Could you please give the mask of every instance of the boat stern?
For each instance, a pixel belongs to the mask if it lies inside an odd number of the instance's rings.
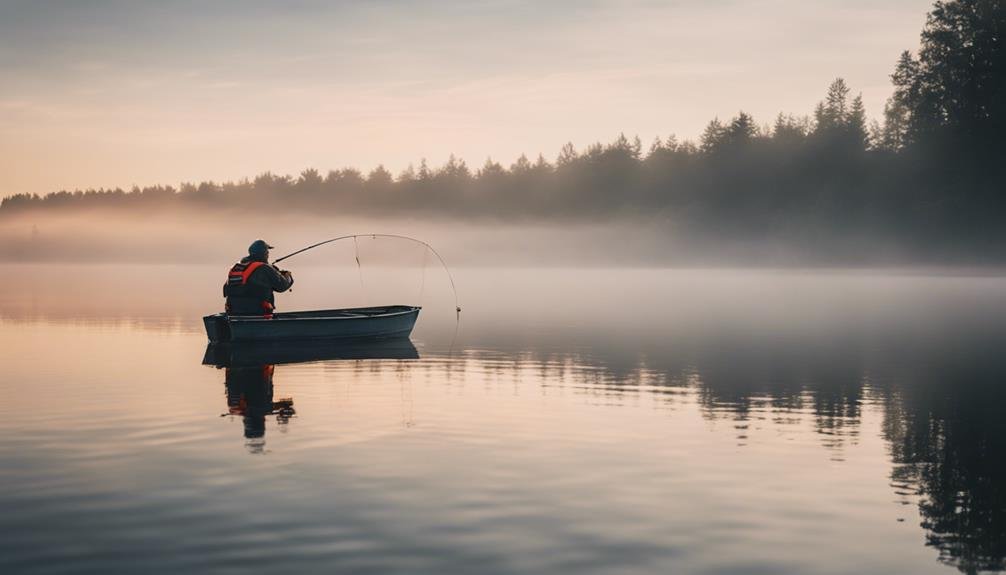
[[[212,343],[226,342],[230,340],[230,330],[226,315],[222,313],[219,313],[203,317],[204,326],[209,340]]]

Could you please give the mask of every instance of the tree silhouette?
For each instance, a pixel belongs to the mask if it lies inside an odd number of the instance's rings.
[[[918,59],[907,52],[903,53],[892,77],[896,90],[894,98],[910,110],[909,139],[915,141],[945,131],[960,137],[1002,141],[1006,118],[1006,51],[1003,47],[1003,39],[1006,32],[1006,5],[1000,0],[955,0],[936,2],[923,29]]]

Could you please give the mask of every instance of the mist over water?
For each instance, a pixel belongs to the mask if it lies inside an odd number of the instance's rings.
[[[254,355],[224,370],[202,364],[207,350],[199,316],[220,309],[223,265],[10,265],[22,284],[0,290],[1,392],[9,399],[0,408],[1,563],[7,572],[172,572],[194,570],[456,573],[637,572],[939,573],[1003,570],[1006,538],[1003,396],[1006,291],[1003,278],[868,272],[454,267],[463,309],[458,325],[443,270],[395,264],[412,258],[397,252],[382,265],[291,264],[299,283],[277,303],[284,310],[395,303],[424,305],[411,345],[332,350],[307,363],[275,363],[268,381]],[[60,280],[76,277],[72,291]]]
[[[46,262],[216,264],[242,258],[252,240],[262,237],[274,245],[273,259],[326,239],[360,233],[358,246],[373,265],[422,265],[421,252],[408,242],[386,238],[370,239],[367,234],[402,234],[428,242],[451,264],[470,266],[621,267],[683,266],[688,267],[943,267],[999,269],[997,262],[964,258],[924,257],[889,239],[864,236],[821,236],[818,242],[797,242],[771,237],[771,229],[754,239],[734,239],[718,228],[699,229],[682,227],[675,219],[657,213],[651,216],[616,216],[565,222],[537,219],[459,219],[443,216],[404,218],[346,216],[326,217],[285,213],[210,213],[174,210],[137,214],[100,211],[76,213],[37,213],[0,217],[0,262]],[[288,263],[329,265],[352,264],[352,241],[304,253]]]
[[[518,221],[459,222],[448,218],[402,219],[347,217],[325,218],[300,215],[227,215],[171,212],[140,217],[95,212],[92,217],[43,215],[3,219],[0,229],[0,258],[10,261],[148,262],[153,263],[218,263],[241,258],[252,240],[261,236],[277,247],[271,255],[275,258],[317,242],[344,235],[389,233],[411,236],[427,242],[444,255],[447,261],[472,266],[519,265],[603,265],[696,260],[685,252],[685,246],[673,244],[665,222],[640,220],[603,220],[557,226],[550,222]],[[411,244],[398,240],[361,237],[358,246],[375,264],[422,265]],[[345,259],[346,249],[352,249],[352,241],[305,253],[290,261],[329,265],[353,263],[352,257]]]

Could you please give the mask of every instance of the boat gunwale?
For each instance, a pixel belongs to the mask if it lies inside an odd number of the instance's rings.
[[[408,308],[398,311],[368,315],[299,316],[293,317],[278,314],[271,318],[259,316],[243,316],[239,315],[233,316],[224,313],[216,314],[228,322],[249,323],[266,322],[273,323],[283,321],[319,321],[352,320],[390,318],[403,315],[416,314],[422,310],[421,306],[387,306],[390,307],[401,307]],[[321,312],[325,311],[329,312],[342,311],[350,312],[355,309],[376,309],[374,308],[347,308],[336,310],[310,310]],[[292,314],[311,313],[307,312],[284,312]]]

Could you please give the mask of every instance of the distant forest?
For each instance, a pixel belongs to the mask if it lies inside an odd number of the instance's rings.
[[[840,78],[833,82],[811,116],[780,115],[769,124],[760,124],[744,111],[729,120],[712,119],[698,141],[661,138],[648,145],[623,135],[607,145],[599,143],[580,149],[566,143],[555,160],[522,156],[508,167],[491,160],[475,170],[455,156],[439,168],[422,163],[395,176],[381,166],[367,174],[351,168],[322,173],[310,168],[295,178],[266,173],[248,181],[139,188],[63,191],[42,196],[23,194],[5,198],[0,205],[0,218],[37,210],[49,212],[89,209],[161,210],[169,206],[260,211],[302,211],[317,214],[403,215],[436,213],[451,217],[591,219],[638,215],[666,218],[682,229],[743,241],[765,239],[804,243],[845,236],[891,240],[910,250],[924,251],[936,245],[943,252],[1006,259],[1006,227],[1002,223],[1006,208],[1006,57],[1003,44],[1006,27],[1006,3],[1001,0],[936,1],[923,28],[919,53],[903,52],[891,74],[894,90],[879,121],[868,121],[861,98]]]

